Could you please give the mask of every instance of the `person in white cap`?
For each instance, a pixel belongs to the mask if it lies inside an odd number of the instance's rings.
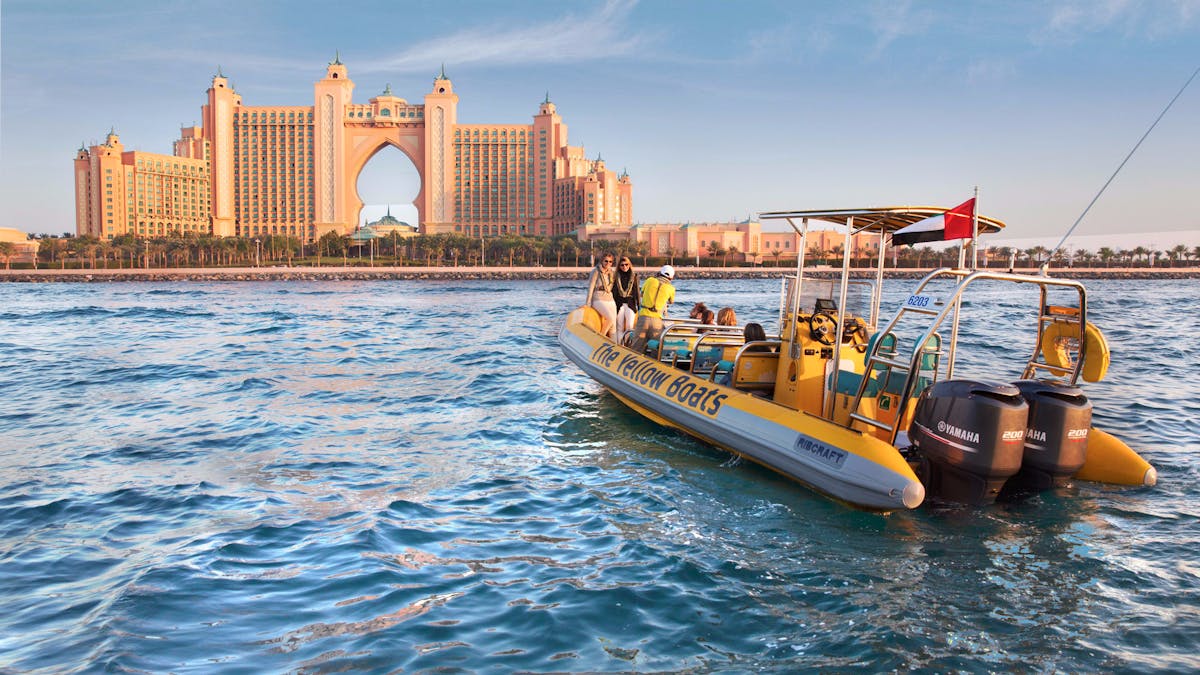
[[[643,352],[647,341],[658,336],[662,329],[667,307],[674,302],[675,290],[672,284],[675,272],[671,265],[663,265],[655,276],[647,279],[642,286],[640,307],[630,342],[630,348],[639,353]]]

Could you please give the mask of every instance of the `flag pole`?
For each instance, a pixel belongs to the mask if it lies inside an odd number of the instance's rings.
[[[978,199],[979,189],[977,185],[974,188],[973,200],[974,198],[974,207],[972,210],[972,230],[973,234],[972,243],[972,263],[971,270],[978,270],[978,247],[979,225],[978,214],[979,208]]]

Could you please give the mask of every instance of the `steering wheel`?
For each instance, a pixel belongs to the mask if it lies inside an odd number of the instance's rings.
[[[827,345],[833,345],[837,335],[837,320],[830,314],[821,312],[810,315],[808,322],[811,337],[822,344]]]

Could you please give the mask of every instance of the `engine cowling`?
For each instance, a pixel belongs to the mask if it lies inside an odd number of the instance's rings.
[[[1021,471],[1011,479],[1006,489],[1025,490],[1042,490],[1065,484],[1085,463],[1088,434],[1091,426],[1092,405],[1080,388],[1059,383],[1035,380],[1022,380],[1014,383],[1029,406],[1029,410]]]
[[[1024,440],[1029,406],[1018,388],[1010,384],[977,380],[956,379],[937,382],[923,391],[916,405],[908,436],[921,458],[922,478],[931,497],[970,504],[986,504],[994,502],[1005,482],[1019,471],[1023,460]]]

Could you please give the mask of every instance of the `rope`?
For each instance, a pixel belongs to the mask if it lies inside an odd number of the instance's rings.
[[[1064,235],[1058,244],[1051,250],[1041,268],[1041,272],[1044,276],[1048,269],[1050,261],[1057,252],[1061,249],[1073,232],[1093,206],[1144,141],[1200,72],[1200,67],[1198,67],[1157,117],[1094,197],[1088,205]]]

